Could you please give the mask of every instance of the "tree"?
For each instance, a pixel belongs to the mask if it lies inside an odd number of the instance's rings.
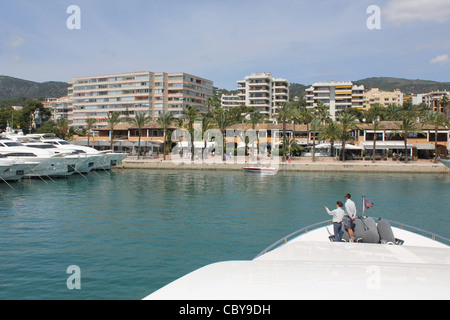
[[[288,142],[288,140],[286,136],[286,122],[291,118],[292,114],[292,106],[287,102],[283,104],[283,106],[277,109],[278,115],[278,120],[282,122],[283,126],[283,162],[287,161],[286,160],[286,146]]]
[[[347,113],[346,113],[341,117],[339,125],[340,130],[341,150],[341,160],[345,162],[345,145],[347,141],[353,140],[353,137],[351,135],[351,131],[360,129],[359,128],[359,126],[356,121],[356,117],[354,115]]]
[[[320,131],[321,127],[321,123],[322,121],[318,115],[313,115],[311,119],[311,130],[313,133],[312,155],[312,159],[314,163],[315,161],[315,148],[316,142],[315,144],[316,138],[316,133]]]
[[[416,133],[420,131],[418,126],[415,120],[411,117],[405,116],[397,125],[400,135],[404,140],[405,160],[406,164],[408,161],[408,157],[407,142],[408,136],[412,133]]]
[[[121,116],[119,112],[111,112],[113,113],[108,113],[106,120],[110,128],[110,134],[111,146],[111,150],[114,151],[113,147],[114,137],[114,130],[115,126],[121,122],[122,122]]]
[[[320,100],[318,100],[315,108],[318,115],[322,123],[322,125],[324,125],[326,120],[327,119],[329,114],[328,109],[329,111],[329,106],[327,106]]]
[[[194,131],[193,126],[194,122],[198,119],[200,115],[200,111],[196,107],[189,105],[188,105],[186,110],[185,113],[185,118],[188,122],[189,129],[191,142],[191,161],[194,161],[195,148],[194,141]]]
[[[330,143],[330,155],[333,156],[334,152],[334,143],[339,140],[340,136],[340,130],[339,126],[336,122],[332,122],[327,125],[323,127],[319,134],[319,140],[328,140]]]
[[[227,128],[234,124],[235,124],[236,118],[231,115],[229,111],[226,110],[221,107],[216,107],[213,113],[214,114],[213,118],[216,124],[216,125],[221,132],[222,136],[222,143],[223,159],[225,162],[225,152],[226,138],[225,133]]]
[[[172,113],[168,112],[167,112],[163,114],[162,114],[158,120],[157,118],[157,123],[162,127],[163,131],[164,138],[163,147],[163,159],[166,160],[166,150],[167,136],[167,132],[169,128],[174,122],[174,117]]]
[[[62,139],[66,139],[69,129],[68,122],[67,118],[60,117],[56,122],[58,132],[58,136]]]
[[[374,132],[373,143],[372,162],[375,162],[376,146],[377,135],[376,132],[377,131],[384,128],[380,121],[384,116],[385,115],[385,111],[384,107],[377,103],[378,104],[375,104],[371,107],[364,113],[366,121],[368,122],[372,122],[372,128]]]
[[[450,110],[448,110],[448,107],[450,103],[450,99],[448,95],[443,95],[443,96],[439,101],[439,103],[442,107],[444,114],[448,115],[446,116],[449,117],[450,117]]]
[[[450,126],[450,122],[446,115],[442,113],[434,112],[432,110],[428,110],[430,111],[426,112],[422,120],[423,124],[427,124],[432,126],[434,130],[435,134],[435,162],[436,164],[439,160],[438,139],[437,140],[438,135],[438,131],[440,127]]]
[[[148,122],[152,120],[151,116],[149,116],[145,113],[143,112],[139,112],[135,114],[135,118],[131,118],[130,117],[129,122],[134,125],[138,128],[138,137],[139,135],[138,142],[138,159],[139,161],[141,150],[141,146],[140,148],[141,141],[142,129]]]
[[[87,117],[86,122],[87,126],[88,146],[90,146],[90,133],[92,128],[95,124],[98,121],[94,118]]]

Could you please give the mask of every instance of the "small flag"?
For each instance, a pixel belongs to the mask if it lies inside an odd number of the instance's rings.
[[[373,207],[374,204],[373,203],[369,201],[364,198],[364,209],[368,209],[372,207]]]

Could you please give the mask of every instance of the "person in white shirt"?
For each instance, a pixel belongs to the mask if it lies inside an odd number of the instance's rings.
[[[332,211],[330,211],[328,207],[324,206],[328,214],[333,216],[332,222],[333,222],[334,233],[336,242],[341,242],[342,221],[345,215],[345,211],[342,209],[344,205],[341,201],[337,201],[336,204],[336,209]]]
[[[355,225],[354,222],[356,218],[357,212],[356,206],[354,202],[354,201],[351,200],[351,195],[348,193],[344,195],[346,200],[345,205],[345,217],[343,222],[344,228],[348,233],[351,242],[354,241],[354,229]]]

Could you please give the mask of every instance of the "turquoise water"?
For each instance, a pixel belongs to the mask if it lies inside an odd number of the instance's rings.
[[[345,193],[351,193],[360,213],[363,194],[376,205],[366,214],[403,222],[450,238],[450,174],[413,174],[303,173],[281,172],[275,176],[264,176],[236,171],[180,171],[124,170],[125,171],[91,173],[85,178],[78,176],[53,181],[29,180],[13,184],[14,190],[0,183],[0,299],[140,299],[181,276],[207,264],[225,260],[251,259],[270,244],[301,227],[328,219],[323,206],[334,207],[335,200],[342,200]],[[68,290],[66,283],[69,275],[66,270],[69,265],[77,265],[81,271],[81,289]]]

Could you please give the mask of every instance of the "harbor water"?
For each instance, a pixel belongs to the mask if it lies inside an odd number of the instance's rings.
[[[0,182],[0,299],[141,299],[172,281],[196,269],[211,263],[228,260],[249,260],[278,239],[305,226],[328,219],[324,206],[334,208],[337,200],[344,201],[344,193],[351,193],[360,215],[362,208],[362,195],[375,204],[365,214],[401,222],[450,238],[450,174],[405,174],[314,172],[280,172],[272,177],[238,171],[166,170],[134,170],[90,173],[85,177],[78,175],[52,181],[26,180],[8,185]],[[71,265],[79,268],[79,288],[69,288],[68,281],[73,274],[66,269]]]

